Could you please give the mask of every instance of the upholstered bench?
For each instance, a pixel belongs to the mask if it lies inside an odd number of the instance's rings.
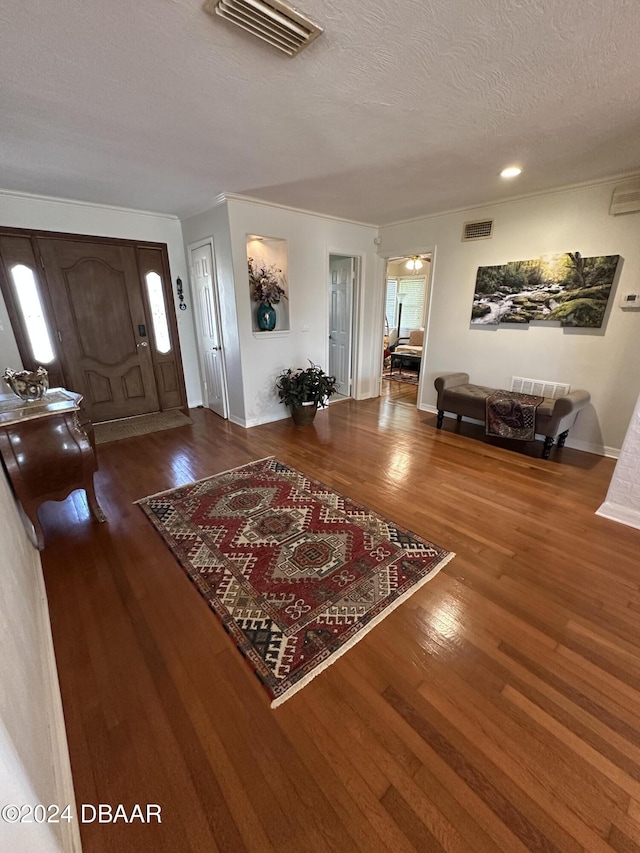
[[[441,428],[445,412],[456,414],[459,423],[464,416],[485,422],[486,404],[486,397],[496,392],[494,388],[469,383],[469,375],[464,372],[442,374],[436,378],[434,383],[437,393],[437,429]],[[590,402],[590,394],[583,390],[576,390],[558,399],[547,398],[536,408],[535,425],[535,433],[544,437],[543,458],[548,459],[556,437],[558,436],[557,446],[560,448],[564,446],[569,430],[575,422],[578,412]]]

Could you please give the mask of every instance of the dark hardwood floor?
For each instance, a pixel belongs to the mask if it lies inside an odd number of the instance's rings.
[[[85,853],[190,853],[194,851],[509,851],[640,851],[640,532],[595,516],[611,477],[614,461],[566,448],[541,461],[539,444],[514,451],[483,439],[481,428],[447,419],[441,432],[435,430],[435,416],[415,410],[415,387],[389,382],[378,400],[340,402],[319,413],[314,426],[297,428],[288,420],[244,431],[204,410],[193,410],[194,425],[100,446],[97,491],[109,523],[92,523],[82,492],[41,512],[47,543],[43,558],[78,803],[161,804],[162,825],[86,823],[80,827]],[[457,554],[457,558],[331,667],[276,711],[206,604],[132,500],[272,454]]]

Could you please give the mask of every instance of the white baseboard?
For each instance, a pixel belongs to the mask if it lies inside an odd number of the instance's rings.
[[[288,409],[285,409],[284,411],[276,415],[274,414],[270,414],[254,418],[247,418],[245,425],[248,428],[282,420],[290,418],[290,413]]]
[[[635,528],[640,530],[640,510],[635,510],[605,501],[595,513],[597,515]]]
[[[615,448],[568,438],[566,441],[566,446],[577,450],[611,458],[618,459],[620,454],[620,449]],[[437,414],[438,410],[437,407],[430,404],[418,404],[419,410]],[[463,421],[480,425],[484,425],[484,421],[463,416]],[[457,416],[445,413],[445,418],[454,418]]]
[[[49,735],[52,765],[56,796],[55,802],[63,809],[66,804],[70,805],[74,819],[70,821],[60,821],[59,827],[64,853],[81,853],[82,849],[76,809],[76,804],[60,690],[50,620],[48,604],[42,569],[39,565],[37,571],[38,598],[40,603],[40,618],[43,659],[42,664],[48,678],[49,706]]]
[[[605,446],[577,440],[567,439],[566,446],[583,451],[610,458],[618,459],[620,454],[620,449]]]
[[[290,417],[288,409],[281,413],[265,415],[260,417],[249,418],[245,419],[239,418],[230,414],[228,419],[233,423],[246,429],[261,425],[286,419]]]

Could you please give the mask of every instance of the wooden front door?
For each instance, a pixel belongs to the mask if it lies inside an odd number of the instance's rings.
[[[0,283],[24,368],[34,371],[39,364],[48,369],[51,387],[60,385],[83,395],[82,407],[86,416],[97,422],[185,406],[187,402],[166,244],[0,227]]]
[[[64,369],[68,387],[84,395],[83,407],[93,422],[115,419],[157,411],[160,407],[152,357],[149,322],[146,313],[135,249],[131,246],[113,243],[39,238],[37,243],[46,275],[59,343],[64,354]]]

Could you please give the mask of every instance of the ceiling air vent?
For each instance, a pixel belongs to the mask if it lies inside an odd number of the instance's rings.
[[[621,185],[615,188],[613,192],[609,213],[615,215],[637,212],[640,211],[640,180]]]
[[[481,220],[483,221],[466,222],[463,228],[462,241],[468,241],[484,239],[488,239],[492,237],[493,220]]]
[[[292,57],[308,45],[323,32],[321,28],[294,9],[279,0],[271,0],[267,3],[262,0],[206,0],[202,8],[209,14],[217,14]]]

